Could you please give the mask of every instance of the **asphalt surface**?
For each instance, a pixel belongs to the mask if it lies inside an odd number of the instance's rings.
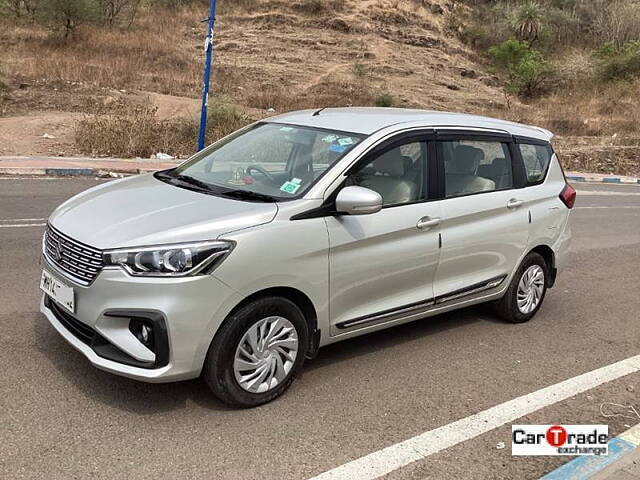
[[[252,410],[232,410],[214,400],[201,380],[155,385],[121,378],[95,369],[53,330],[38,310],[42,226],[0,228],[0,463],[0,478],[154,478],[300,479],[310,477],[399,441],[452,422],[511,399],[640,353],[639,305],[640,269],[640,187],[635,186],[580,185],[577,206],[571,219],[575,242],[568,269],[562,273],[538,315],[527,325],[508,325],[496,319],[488,308],[477,307],[421,321],[326,347],[280,400]],[[536,478],[568,460],[557,457],[510,457],[509,426],[504,426],[387,475],[392,479],[487,478]],[[0,225],[30,223],[14,220],[43,218],[68,197],[99,182],[91,179],[11,179],[0,179]],[[598,406],[609,400],[639,406],[640,375],[631,375],[534,413],[515,423],[610,423],[613,435],[640,420],[601,417]],[[508,443],[505,449],[495,447],[501,441]]]

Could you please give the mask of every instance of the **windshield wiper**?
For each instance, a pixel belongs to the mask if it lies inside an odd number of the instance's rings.
[[[224,196],[241,200],[255,201],[270,202],[275,202],[278,200],[276,198],[271,196],[251,191],[237,189],[239,190],[231,190],[220,193]]]
[[[207,191],[212,191],[213,189],[211,185],[207,183],[190,176],[186,176],[181,174],[171,175],[171,179],[177,180],[190,185],[198,187],[200,189]]]
[[[193,186],[197,187],[201,190],[212,191],[212,186],[193,177],[187,176],[180,174],[176,174],[172,169],[167,171],[159,171],[155,173],[155,176],[166,180],[170,183],[179,182]]]

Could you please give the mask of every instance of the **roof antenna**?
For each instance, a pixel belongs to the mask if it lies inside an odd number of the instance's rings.
[[[329,107],[323,107],[313,113],[312,116],[319,116],[321,112],[327,108]]]

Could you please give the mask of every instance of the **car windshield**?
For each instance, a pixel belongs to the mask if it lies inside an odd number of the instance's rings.
[[[249,201],[279,201],[297,198],[304,194],[323,173],[364,138],[362,135],[316,128],[274,123],[260,123],[233,135],[223,142],[219,142],[204,150],[185,163],[173,170],[161,173],[158,178],[183,187]]]

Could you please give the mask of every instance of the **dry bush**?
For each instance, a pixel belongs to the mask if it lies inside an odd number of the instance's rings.
[[[241,13],[250,12],[260,7],[260,0],[218,0],[217,5],[217,14],[222,15],[237,14]],[[207,4],[209,2],[201,2]]]
[[[599,16],[595,15],[599,43],[613,42],[617,45],[620,46],[627,42],[640,39],[640,2],[625,0],[618,0],[608,4],[606,8]]]
[[[619,135],[640,135],[640,111],[637,107],[638,90],[640,82],[620,82],[602,85],[598,84],[586,85],[579,89],[569,88],[550,95],[539,101],[535,105],[539,113],[536,118],[527,119],[531,123],[538,124],[546,127],[560,135],[580,136]]]
[[[596,79],[597,73],[597,66],[592,52],[579,49],[573,49],[560,57],[556,58],[552,63],[554,74],[559,85],[566,87],[579,87],[583,88],[586,84],[590,84]]]
[[[120,89],[142,89],[177,95],[190,94],[200,90],[201,66],[200,52],[190,49],[185,49],[183,43],[175,41],[175,33],[187,28],[199,14],[193,10],[186,8],[174,12],[159,10],[153,15],[146,15],[138,20],[134,29],[124,30],[95,26],[80,27],[73,42],[62,44],[53,40],[46,32],[29,25],[21,25],[9,29],[0,24],[0,43],[8,47],[2,54],[7,59],[9,74],[19,82],[31,82],[45,79],[49,83],[82,82],[87,85]],[[174,36],[166,33],[174,31]]]
[[[148,157],[157,152],[163,152],[182,157],[193,154],[195,150],[198,126],[196,121],[182,118],[161,121],[156,118],[156,108],[147,106],[129,106],[111,114],[89,116],[77,123],[75,141],[81,151],[88,154],[127,158],[132,157]],[[250,123],[251,119],[242,113],[234,106],[213,100],[210,105],[207,128],[207,141],[210,143]]]
[[[350,79],[325,80],[300,93],[295,93],[288,89],[277,87],[268,87],[258,92],[249,95],[245,98],[245,102],[248,106],[263,109],[268,109],[272,108],[279,112],[283,112],[301,109],[315,108],[333,106],[331,107],[350,106],[357,105],[362,106],[374,104],[375,98],[368,86],[360,81],[354,82]]]
[[[302,13],[310,15],[314,15],[326,12],[327,11],[341,11],[345,9],[346,0],[299,0],[291,5],[294,9]]]

